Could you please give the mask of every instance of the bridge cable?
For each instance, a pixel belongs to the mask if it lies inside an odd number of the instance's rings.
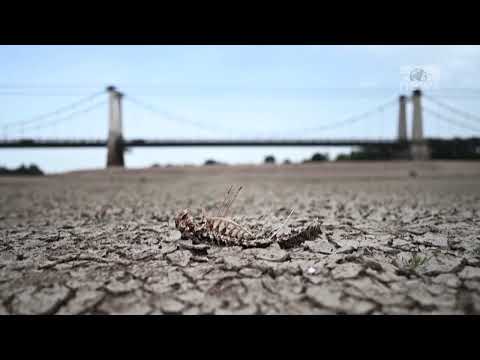
[[[386,102],[379,106],[378,106],[371,110],[361,113],[362,114],[352,116],[341,121],[336,122],[317,127],[305,128],[301,129],[302,132],[308,132],[322,130],[334,129],[340,127],[357,122],[366,118],[374,114],[379,112],[383,112],[386,108],[397,103],[399,98],[395,98]]]
[[[186,119],[158,109],[149,104],[146,103],[130,96],[125,95],[125,99],[130,102],[153,113],[158,115],[164,118],[171,120],[175,123],[177,121],[187,123],[203,130],[210,132],[216,132],[220,129],[227,131],[227,129],[223,129],[216,125],[213,127],[205,126],[198,122],[193,121],[189,119]]]
[[[93,94],[75,102],[57,109],[57,110],[39,115],[27,120],[18,122],[12,122],[0,125],[5,129],[13,127],[22,127],[28,124],[39,122],[62,113],[69,110],[76,108],[80,105],[92,100],[105,93],[105,91],[100,91],[102,92],[97,92]]]
[[[444,108],[456,114],[475,121],[480,121],[480,116],[475,115],[464,111],[457,108],[451,105],[447,104],[432,97],[427,95],[424,95],[427,99]]]
[[[473,127],[469,124],[450,118],[452,117],[445,116],[427,107],[423,106],[421,107],[428,113],[434,116],[440,120],[441,120],[454,125],[461,128],[480,133],[480,128]]]
[[[338,122],[333,123],[318,127],[301,129],[302,132],[307,132],[319,130],[329,129],[333,129],[338,127],[347,125],[358,121],[370,116],[375,113],[383,111],[387,107],[395,104],[398,100],[396,97],[380,105],[369,111],[363,113],[359,115],[353,116]],[[155,108],[150,105],[133,98],[130,95],[129,97],[125,96],[125,98],[134,103],[150,111],[158,114],[164,117],[169,118],[173,120],[178,120],[182,121],[187,122],[195,126],[200,127],[205,130],[211,131],[212,130],[216,132],[218,131],[218,127],[211,129],[200,124],[186,119],[176,117],[176,119],[170,114],[159,110]]]
[[[83,93],[75,92],[76,93],[70,92],[63,92],[59,93],[55,92],[43,93],[39,93],[17,92],[10,92],[0,91],[0,96],[15,96],[36,97],[76,97],[84,95],[84,91]]]
[[[31,126],[22,127],[21,129],[22,133],[25,130],[37,130],[45,128],[56,125],[62,122],[67,121],[78,116],[78,115],[85,114],[89,113],[98,108],[107,104],[109,102],[105,100],[102,100],[102,101],[94,103],[94,104],[84,109],[80,110],[78,110],[66,116],[59,118],[53,120],[48,122],[37,125]]]

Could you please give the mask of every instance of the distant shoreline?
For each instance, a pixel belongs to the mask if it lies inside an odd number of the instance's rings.
[[[123,168],[85,169],[55,173],[47,173],[46,176],[110,176],[116,173],[129,176],[152,176],[165,174],[192,175],[198,174],[221,175],[244,175],[248,176],[265,175],[282,175],[293,176],[298,175],[316,177],[408,177],[463,176],[480,175],[480,162],[469,160],[443,160],[417,161],[398,160],[392,161],[358,160],[354,161],[320,162],[314,163],[239,165],[178,165],[153,167]]]

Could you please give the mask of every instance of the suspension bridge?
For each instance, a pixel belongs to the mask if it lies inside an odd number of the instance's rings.
[[[418,90],[414,90],[411,96],[402,95],[365,112],[340,121],[327,124],[310,129],[302,129],[306,134],[314,130],[332,130],[359,122],[388,107],[398,106],[396,134],[391,134],[390,139],[345,138],[283,139],[279,138],[259,139],[147,139],[130,139],[124,136],[122,103],[124,98],[135,105],[164,117],[171,117],[168,113],[159,111],[151,105],[118,91],[115,87],[109,86],[105,91],[97,92],[78,101],[23,121],[0,124],[4,135],[0,142],[0,148],[89,148],[108,147],[106,166],[124,166],[124,153],[126,149],[136,147],[203,147],[252,146],[256,147],[273,146],[368,146],[395,153],[398,158],[425,160],[430,158],[429,145],[431,140],[443,140],[424,137],[423,113],[426,112],[437,119],[453,126],[480,134],[480,128],[470,123],[480,121],[480,117],[427,95]],[[108,105],[109,110],[108,115],[108,136],[104,139],[63,139],[10,136],[11,131],[28,129],[33,130],[47,128],[66,121],[83,116],[92,111]],[[412,103],[412,130],[409,137],[407,131],[407,102]],[[442,113],[434,110],[423,104],[424,98],[442,109]],[[195,126],[202,126],[202,124],[183,119],[176,118],[176,120]],[[108,93],[108,100],[95,100]],[[444,113],[451,113],[450,117]]]

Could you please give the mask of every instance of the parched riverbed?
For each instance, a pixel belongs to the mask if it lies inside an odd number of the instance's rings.
[[[0,314],[369,314],[480,314],[480,162],[455,162],[399,163],[366,162],[333,164],[247,167],[183,167],[82,172],[40,177],[0,177]],[[294,209],[287,226],[293,228],[320,219],[322,234],[291,249],[282,249],[277,243],[265,248],[218,247],[181,240],[173,221],[176,212],[184,208],[213,210],[229,185],[243,185],[244,189],[232,206],[232,214],[237,222],[250,228],[281,224]]]

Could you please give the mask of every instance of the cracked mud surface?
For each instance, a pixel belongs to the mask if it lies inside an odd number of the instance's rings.
[[[480,314],[480,163],[402,163],[394,164],[375,163],[362,165],[340,164],[247,168],[177,168],[130,171],[117,170],[68,174],[38,178],[0,178],[0,314],[364,314]],[[322,221],[322,235],[291,249],[282,249],[275,244],[265,248],[217,247],[180,240],[173,223],[174,214],[184,207],[212,209],[230,184],[244,185],[244,189],[232,207],[234,219],[253,229],[282,222],[294,207],[289,227],[300,226],[317,218]],[[414,169],[419,176],[409,177],[410,169]]]

